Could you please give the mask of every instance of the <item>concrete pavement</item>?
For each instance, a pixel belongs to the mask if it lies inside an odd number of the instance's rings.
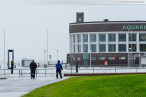
[[[65,77],[61,79],[59,79],[61,78],[57,79],[54,77],[38,77],[35,79],[31,79],[28,77],[22,77],[18,78],[14,78],[0,79],[0,97],[20,97],[25,94],[35,89],[36,88],[49,84],[56,82],[61,81],[68,78],[70,77]]]

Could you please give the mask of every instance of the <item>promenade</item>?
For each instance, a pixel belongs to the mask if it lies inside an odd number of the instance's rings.
[[[17,77],[14,78],[0,79],[0,97],[20,97],[25,94],[35,89],[36,88],[49,84],[60,81],[64,80],[70,77],[65,77],[61,79],[59,78],[60,79],[56,79],[55,75],[54,77],[38,77],[35,79],[30,79],[30,77],[23,77],[17,78],[19,77],[15,78]]]

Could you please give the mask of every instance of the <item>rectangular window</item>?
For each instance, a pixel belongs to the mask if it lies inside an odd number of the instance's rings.
[[[83,37],[83,42],[88,42],[88,34],[84,34]]]
[[[88,44],[84,44],[83,47],[83,52],[88,52]]]
[[[116,34],[109,34],[109,42],[115,42],[116,40]]]
[[[136,34],[129,34],[129,41],[136,41]]]
[[[127,58],[123,57],[119,57],[120,60],[125,60]]]
[[[90,42],[96,42],[96,34],[90,34]]]
[[[126,52],[126,44],[119,44],[119,52]]]
[[[75,52],[75,44],[74,46],[74,54]]]
[[[80,57],[77,57],[77,60],[80,60]]]
[[[116,52],[116,44],[109,44],[109,48],[108,46],[109,49],[109,52]]]
[[[99,57],[100,60],[105,60],[105,57]]]
[[[105,42],[106,40],[106,34],[99,34],[99,42]]]
[[[73,35],[73,43],[75,43],[75,35]]]
[[[119,34],[119,41],[126,41],[126,34]]]
[[[115,57],[109,57],[109,60],[115,60]]]
[[[136,50],[136,44],[129,44],[129,51],[135,52]]]
[[[139,41],[146,41],[146,34],[139,34]]]
[[[77,35],[78,43],[82,42],[81,41],[81,35]]]
[[[145,52],[146,50],[146,44],[140,44],[140,51],[141,51]]]
[[[91,44],[91,50],[92,52],[96,52],[96,44]]]
[[[99,44],[99,52],[106,52],[106,45],[104,44]]]
[[[81,45],[78,45],[78,52],[81,52]]]
[[[96,57],[91,57],[91,60],[96,60]]]

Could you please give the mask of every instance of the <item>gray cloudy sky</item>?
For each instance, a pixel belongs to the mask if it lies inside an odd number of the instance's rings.
[[[10,49],[14,49],[15,55],[15,61],[19,61],[23,58],[32,58],[36,60],[37,61],[43,61],[44,59],[44,55],[43,51],[47,49],[47,43],[46,45],[47,39],[47,28],[48,30],[48,36],[49,40],[48,44],[49,50],[48,55],[52,55],[52,60],[57,60],[57,53],[56,51],[58,48],[59,52],[59,59],[62,60],[66,60],[66,54],[69,53],[69,23],[77,21],[76,20],[76,12],[84,12],[85,21],[100,21],[106,18],[110,19],[111,21],[116,20],[146,20],[146,15],[145,8],[146,10],[146,5],[61,5],[37,4],[29,3],[29,1],[25,2],[20,2],[17,0],[0,0],[0,61],[4,61],[4,30],[5,28],[6,36],[6,60],[7,58],[7,50]]]

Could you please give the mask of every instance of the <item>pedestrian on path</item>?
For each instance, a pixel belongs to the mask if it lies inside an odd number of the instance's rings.
[[[62,69],[63,71],[62,64],[61,66],[59,59],[58,62],[56,65],[56,77],[58,80],[58,72],[60,76],[60,78],[63,78],[61,72]]]
[[[76,73],[78,73],[78,61],[76,61]]]
[[[31,80],[32,78],[35,79],[35,71],[37,67],[37,65],[34,61],[34,59],[30,64],[31,76]]]

